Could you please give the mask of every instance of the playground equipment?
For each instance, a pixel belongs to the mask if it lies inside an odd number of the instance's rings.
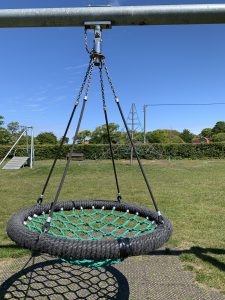
[[[90,21],[99,22],[106,21],[110,21],[113,26],[146,25],[166,25],[189,24],[220,24],[225,23],[225,4],[193,4],[181,5],[176,5],[129,6],[109,7],[90,7],[56,8],[13,9],[8,9],[0,10],[0,27],[6,28],[21,27],[49,27],[84,26],[84,23]]]
[[[107,67],[104,56],[101,51],[102,35],[102,29],[107,29],[117,25],[193,24],[214,23],[225,23],[225,5],[185,5],[129,7],[99,7],[51,9],[0,10],[0,27],[60,26],[85,26],[85,47],[91,59],[59,148],[41,194],[35,206],[21,210],[12,217],[8,223],[7,230],[8,234],[18,245],[32,250],[46,253],[57,256],[71,263],[92,266],[103,266],[119,262],[129,256],[147,254],[164,244],[170,237],[172,230],[171,222],[161,214],[131,136],[118,98]],[[92,72],[94,67],[98,68],[100,81],[103,108],[108,134],[108,138],[117,192],[115,200],[73,200],[61,202],[58,201],[71,159],[71,155],[67,160],[63,174],[54,199],[50,204],[43,204],[44,195],[72,120],[80,99],[84,90],[82,107],[71,149],[71,153],[73,153],[88,97],[89,89],[92,77]],[[108,119],[104,88],[104,73],[107,79],[123,122],[150,196],[156,212],[123,202],[118,180],[112,144],[108,126]],[[94,29],[94,48],[89,50],[87,45],[87,29]]]
[[[90,62],[73,109],[59,148],[48,177],[36,206],[22,210],[13,216],[9,222],[7,230],[9,236],[19,245],[27,248],[57,256],[72,263],[93,266],[103,266],[119,262],[128,256],[146,254],[163,245],[170,237],[172,230],[171,222],[162,216],[152,192],[136,149],[108,70],[105,62],[105,58],[101,51],[102,35],[102,28],[108,28],[109,22],[105,22],[100,25],[87,22],[85,30],[85,47],[90,57]],[[103,108],[108,137],[109,146],[117,192],[116,200],[86,200],[58,202],[61,191],[74,151],[76,142],[86,105],[94,66],[99,70],[99,75]],[[103,70],[111,88],[114,99],[119,111],[131,145],[136,157],[156,212],[123,202],[120,190],[109,127],[105,95]],[[42,204],[45,192],[72,120],[84,90],[84,94],[82,106],[73,142],[60,183],[53,202],[46,205]],[[94,49],[88,50],[87,32],[89,28],[94,30]]]
[[[29,165],[30,169],[31,168],[33,167],[34,155],[34,136],[33,127],[25,126],[22,131],[20,135],[2,160],[1,159],[0,165],[4,164],[3,163],[12,152],[13,148],[15,150],[13,156],[10,161],[5,164],[2,169],[19,169],[25,165]],[[25,151],[27,155],[25,156],[16,156],[16,152],[15,148],[16,146],[24,135],[26,138],[26,147]],[[30,145],[29,142],[29,138],[28,134],[30,131],[30,138],[31,136]]]

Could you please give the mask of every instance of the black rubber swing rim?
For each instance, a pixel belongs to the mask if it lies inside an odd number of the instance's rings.
[[[26,227],[24,223],[29,217],[33,217],[34,214],[39,215],[43,212],[48,213],[51,204],[43,204],[23,209],[12,216],[7,225],[7,234],[16,244],[24,248],[59,257],[63,257],[69,259],[77,259],[82,260],[87,259],[98,260],[123,258],[129,256],[145,255],[162,246],[169,238],[172,232],[172,225],[168,219],[164,217],[164,224],[158,224],[157,228],[151,233],[146,233],[136,237],[105,240],[78,240],[68,239],[61,237],[55,237],[46,233],[39,233]],[[114,206],[116,211],[126,212],[128,209],[131,214],[139,213],[139,217],[149,217],[149,220],[153,221],[153,220],[157,221],[158,215],[154,212],[148,209],[122,202],[106,200],[69,200],[71,201],[57,202],[54,211],[56,212],[60,210],[71,211],[73,208],[78,209],[83,206],[83,209],[91,209],[93,205],[97,209],[101,209],[103,205],[106,210],[111,210]]]

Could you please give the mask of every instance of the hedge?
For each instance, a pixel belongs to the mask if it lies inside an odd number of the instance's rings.
[[[137,145],[137,150],[141,158],[146,159],[184,159],[182,158],[191,159],[218,158],[225,158],[225,143],[213,143],[209,144],[143,144]],[[75,152],[84,153],[86,159],[110,159],[110,153],[108,145],[96,145],[94,144],[84,145],[78,144],[80,145],[76,145]],[[35,157],[37,160],[50,159],[54,159],[58,146],[56,145],[39,145],[35,147]],[[130,147],[126,145],[122,144],[113,145],[116,160],[117,159],[129,159],[130,155]],[[59,157],[60,158],[65,158],[67,153],[70,151],[70,145],[64,145]],[[0,146],[0,158],[3,158],[4,156],[10,148],[10,146]],[[16,152],[16,156],[25,156],[26,154],[25,150],[23,146],[18,146]]]

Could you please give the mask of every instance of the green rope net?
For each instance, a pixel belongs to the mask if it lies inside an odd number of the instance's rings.
[[[59,212],[54,212],[51,222],[51,226],[48,234],[57,237],[62,237],[67,239],[86,240],[115,239],[127,237],[136,237],[146,232],[151,233],[156,229],[157,225],[154,221],[151,221],[147,218],[141,217],[137,214],[130,214],[128,209],[126,212],[116,211],[114,207],[112,210],[99,209],[91,208],[93,209],[83,209],[82,207],[79,209],[74,209],[70,211],[64,211],[62,208]],[[80,260],[70,259],[72,260],[65,259],[70,263],[86,266],[99,267],[105,266],[121,262],[121,259],[109,259],[96,261],[92,260]],[[42,215],[30,217],[28,219],[24,224],[31,230],[42,232],[42,226],[45,224],[48,214],[43,212]]]

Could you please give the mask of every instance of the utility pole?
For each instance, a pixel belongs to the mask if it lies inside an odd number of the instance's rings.
[[[145,104],[143,107],[144,117],[144,145],[146,142],[146,113],[148,105]]]

